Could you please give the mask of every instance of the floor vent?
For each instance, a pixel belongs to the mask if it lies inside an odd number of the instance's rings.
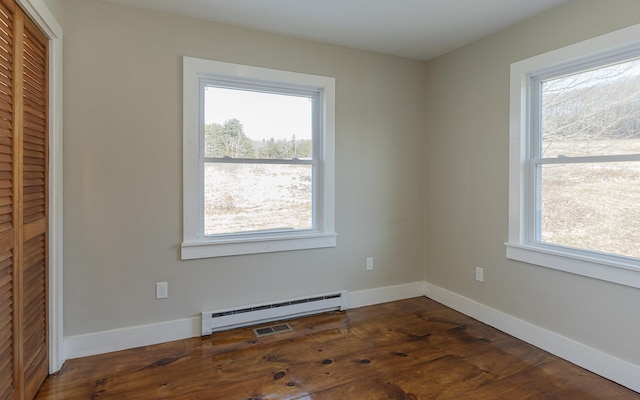
[[[293,330],[291,326],[287,323],[275,325],[263,327],[253,329],[254,333],[257,337],[261,337],[275,334],[279,333],[288,332]]]
[[[208,335],[214,332],[263,323],[337,310],[346,310],[348,306],[348,291],[316,295],[302,298],[295,298],[268,303],[264,303],[212,311],[202,312],[202,335]]]

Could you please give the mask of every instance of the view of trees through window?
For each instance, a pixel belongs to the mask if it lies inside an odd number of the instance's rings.
[[[541,134],[539,157],[547,162],[538,164],[538,240],[543,242],[613,254],[640,258],[640,61],[635,60],[542,81],[541,86],[542,105],[540,115]]]
[[[205,91],[204,150],[204,235],[313,229],[313,182],[312,99],[307,96],[293,95],[209,86]]]
[[[229,157],[233,158],[272,159],[292,159],[296,158],[301,159],[305,158],[310,159],[312,155],[312,141],[309,139],[299,139],[293,133],[290,139],[280,138],[276,139],[272,137],[268,139],[252,140],[245,134],[243,126],[239,120],[234,118],[226,121],[224,124],[212,123],[205,125],[205,157],[220,158]]]

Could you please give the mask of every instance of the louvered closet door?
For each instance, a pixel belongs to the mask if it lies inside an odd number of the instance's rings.
[[[0,0],[0,300],[0,400],[31,400],[48,374],[47,293],[48,282],[47,219],[48,168],[47,83],[48,70],[47,59],[47,39],[11,0]]]
[[[14,88],[13,79],[14,73],[13,8],[0,2],[0,400],[18,398],[17,353],[18,348],[16,338],[17,325],[15,319],[17,312],[17,294],[16,285],[17,271],[14,260],[15,221],[14,214],[14,153],[13,149],[14,133]]]
[[[21,170],[22,196],[20,217],[22,221],[21,255],[22,281],[22,331],[25,398],[30,399],[34,397],[37,391],[48,374],[47,295],[48,297],[47,204],[48,163],[47,84],[48,69],[47,60],[47,40],[34,23],[25,17],[22,38],[22,136],[22,166]]]

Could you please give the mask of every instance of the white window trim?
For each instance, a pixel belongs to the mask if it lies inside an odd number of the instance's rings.
[[[511,64],[510,85],[510,113],[509,202],[509,216],[508,239],[506,243],[506,256],[510,259],[636,288],[640,288],[640,260],[628,257],[603,255],[599,253],[539,243],[531,240],[531,229],[528,225],[530,187],[527,174],[529,126],[529,95],[532,76],[542,74],[550,70],[556,70],[570,64],[578,64],[582,61],[598,59],[640,50],[640,24],[632,26]]]
[[[335,218],[335,78],[214,61],[183,56],[183,241],[181,247],[181,256],[182,260],[238,255],[332,247],[336,247]],[[317,88],[322,92],[323,108],[321,171],[318,176],[318,203],[318,211],[315,230],[279,232],[253,235],[222,235],[218,237],[198,237],[198,218],[199,152],[199,107],[198,98],[199,82],[201,78],[233,79],[248,79],[270,83],[281,83],[288,86],[297,85],[308,88]]]

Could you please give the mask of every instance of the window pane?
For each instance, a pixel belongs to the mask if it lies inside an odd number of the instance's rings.
[[[205,119],[204,132],[206,157],[258,158],[267,159],[312,159],[312,123],[313,101],[311,97],[288,95],[205,86]]]
[[[312,165],[237,164],[215,163],[206,163],[205,167],[204,204],[204,235],[210,235],[272,230],[313,229],[312,209]]]
[[[640,162],[620,162],[616,163],[543,165],[541,171],[540,237],[542,242],[615,254],[640,258]]]
[[[568,156],[591,156],[640,153],[640,60],[635,60],[544,81],[541,83],[542,102],[541,123],[542,127],[542,144],[541,153],[542,157],[553,158],[561,155]]]

